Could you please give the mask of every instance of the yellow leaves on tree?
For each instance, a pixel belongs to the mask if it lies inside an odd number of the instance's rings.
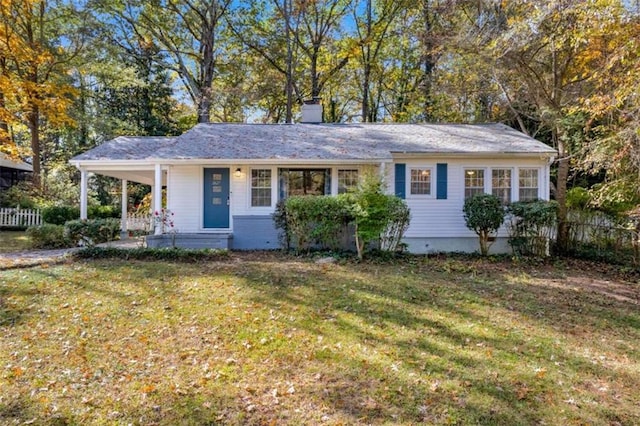
[[[0,5],[0,136],[2,140],[2,150],[15,154],[15,145],[10,139],[8,132],[9,126],[16,123],[24,123],[30,131],[34,176],[34,185],[40,186],[41,153],[40,128],[43,118],[53,125],[67,124],[70,120],[67,111],[75,90],[61,80],[65,70],[65,49],[59,46],[53,46],[49,32],[57,25],[49,16],[50,11],[46,0],[1,0]]]

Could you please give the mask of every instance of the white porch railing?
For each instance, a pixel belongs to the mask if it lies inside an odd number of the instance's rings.
[[[151,215],[147,214],[133,213],[128,213],[126,220],[126,229],[134,231],[144,231],[151,232],[153,229],[153,219]]]
[[[39,210],[27,209],[23,209],[19,208],[0,208],[0,227],[19,227],[21,228],[33,226],[38,226],[42,224],[42,218]]]

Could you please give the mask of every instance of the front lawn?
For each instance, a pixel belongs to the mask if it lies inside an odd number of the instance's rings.
[[[29,237],[25,231],[18,231],[0,230],[0,253],[7,253],[21,251],[25,250],[29,250],[31,246],[31,241]]]
[[[130,261],[79,261],[62,265],[0,271],[0,424],[278,424],[555,424],[640,424],[638,393],[640,386],[640,286],[584,262],[528,266],[507,261],[452,258],[411,257],[394,263],[361,263],[319,264],[278,254],[232,254],[221,261],[196,264]]]

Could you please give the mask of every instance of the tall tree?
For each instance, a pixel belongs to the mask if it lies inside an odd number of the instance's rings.
[[[637,90],[640,79],[640,3],[633,4],[628,3],[609,17],[604,33],[589,55],[594,58],[594,65],[599,72],[595,73],[591,81],[593,89],[589,95],[582,98],[574,111],[588,117],[587,126],[589,131],[582,168],[594,174],[604,173],[606,182],[597,189],[595,200],[602,205],[619,204],[636,205],[640,200],[640,126],[640,95]]]
[[[0,5],[0,57],[2,57],[0,72],[3,114],[0,118],[3,122],[16,121],[24,123],[29,128],[33,170],[34,187],[39,188],[41,184],[41,157],[42,151],[41,130],[44,120],[53,125],[67,123],[69,119],[67,108],[74,91],[67,79],[66,73],[72,60],[82,51],[87,36],[83,26],[87,21],[83,12],[77,9],[75,3],[51,2],[44,0],[7,0]]]
[[[353,53],[345,49],[340,44],[343,19],[346,17],[351,4],[351,0],[322,0],[314,1],[292,0],[270,0],[265,2],[255,2],[236,15],[233,25],[234,31],[240,40],[256,53],[265,59],[283,78],[283,93],[290,91],[300,104],[304,98],[320,97],[326,84],[335,79],[348,62]]]
[[[212,100],[212,86],[216,75],[218,62],[225,49],[221,46],[219,37],[225,26],[224,16],[229,12],[233,0],[195,0],[191,1],[163,0],[152,2],[136,0],[125,0],[123,5],[104,0],[102,7],[107,14],[106,21],[116,20],[122,29],[119,42],[124,45],[132,33],[143,38],[147,38],[157,45],[168,56],[160,63],[168,70],[176,71],[197,110],[197,122],[210,122]]]
[[[487,45],[489,54],[500,73],[497,77],[507,99],[511,100],[510,106],[517,115],[519,123],[525,123],[525,114],[532,111],[521,111],[516,101],[526,96],[529,100],[528,104],[534,107],[535,121],[550,133],[551,141],[558,151],[557,166],[556,199],[559,203],[557,241],[559,249],[563,252],[568,242],[568,229],[566,200],[567,184],[572,159],[578,147],[573,144],[572,132],[577,123],[572,115],[572,107],[592,90],[592,79],[599,71],[597,64],[597,46],[605,40],[614,16],[620,13],[620,2],[616,0],[584,0],[569,2],[564,0],[536,1],[502,3],[497,13],[503,14],[504,25],[496,30],[496,37]],[[527,128],[523,126],[522,131],[528,132]]]
[[[385,43],[389,43],[389,34],[391,26],[400,10],[404,6],[402,1],[384,0],[374,2],[374,0],[362,0],[361,4],[357,3],[354,9],[354,18],[357,30],[359,51],[359,63],[358,70],[361,75],[360,82],[362,96],[361,105],[361,118],[363,122],[376,122],[378,117],[379,104],[372,96],[372,85],[375,81],[374,71],[382,69],[380,57]]]

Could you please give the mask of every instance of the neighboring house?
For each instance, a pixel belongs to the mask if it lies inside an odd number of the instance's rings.
[[[14,160],[1,153],[0,154],[0,191],[6,190],[20,182],[30,180],[33,170],[31,165],[23,162]]]
[[[128,180],[153,186],[154,210],[161,211],[161,188],[167,186],[167,208],[171,211],[176,234],[171,236],[182,247],[220,247],[236,249],[276,249],[279,243],[272,217],[277,201],[292,195],[336,195],[354,187],[365,168],[375,168],[388,183],[388,190],[405,199],[411,210],[412,220],[404,239],[412,253],[423,253],[433,251],[477,251],[477,236],[465,226],[462,209],[465,198],[480,192],[494,193],[506,202],[549,198],[549,168],[556,152],[546,145],[502,124],[239,124],[199,124],[183,135],[172,138],[144,137],[119,137],[73,158],[70,162],[81,170],[81,215],[86,218],[88,172],[122,178],[124,191]],[[494,251],[507,251],[505,230],[494,246]],[[162,236],[148,239],[150,245],[162,245]]]

